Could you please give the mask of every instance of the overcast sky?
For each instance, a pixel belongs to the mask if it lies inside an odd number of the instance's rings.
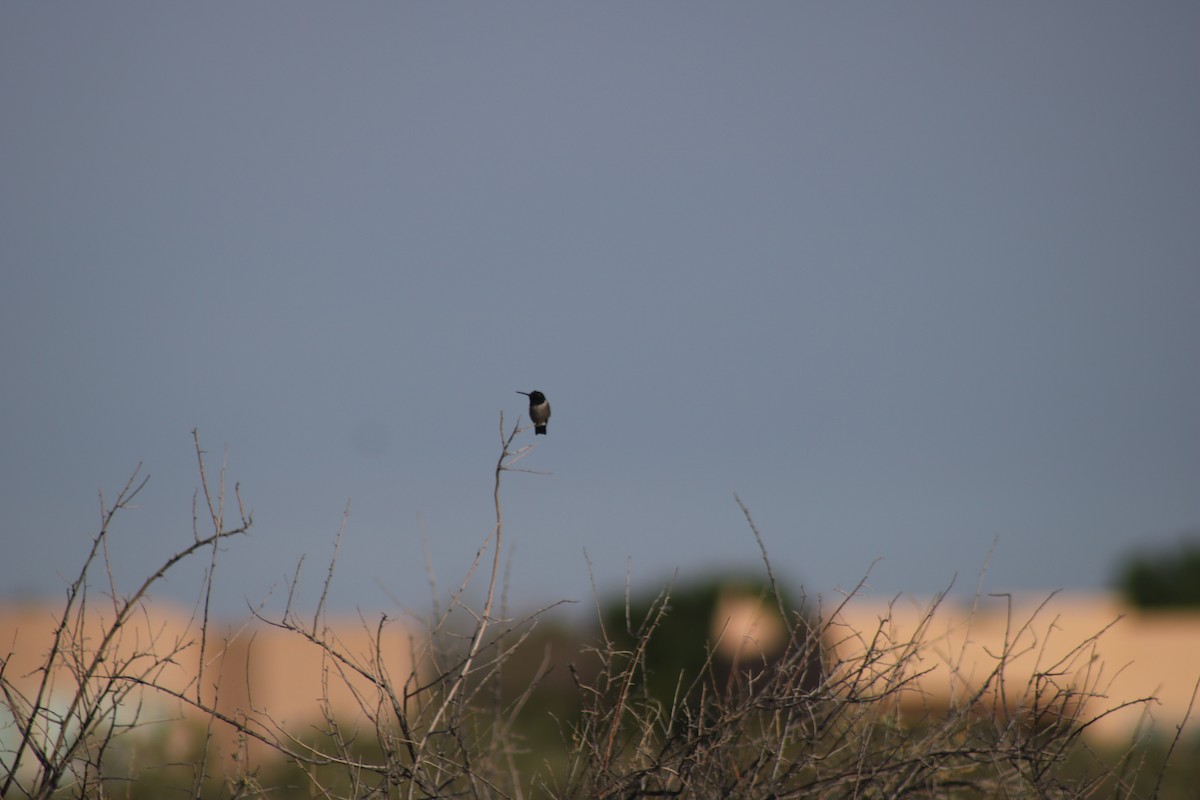
[[[280,586],[304,553],[303,596],[315,599],[344,507],[351,505],[331,602],[371,610],[428,605],[422,528],[441,590],[459,582],[492,525],[491,489],[501,411],[512,425],[532,388],[548,394],[555,415],[524,465],[551,475],[507,474],[503,491],[513,604],[589,598],[588,558],[602,591],[642,585],[760,562],[732,493],[750,506],[779,574],[824,595],[855,584],[873,564],[871,592],[930,595],[954,578],[969,592],[995,543],[984,586],[991,591],[1102,588],[1131,546],[1168,542],[1200,525],[1200,11],[1197,3],[145,3],[0,4],[0,537],[0,596],[61,595],[98,526],[98,490],[111,498],[140,461],[150,481],[111,542],[119,587],[130,587],[191,538],[195,429],[255,513],[251,537],[230,543],[217,569],[221,608],[234,613]],[[191,600],[197,576],[184,571],[159,594]]]

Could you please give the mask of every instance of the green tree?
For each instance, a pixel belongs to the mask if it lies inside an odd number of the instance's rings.
[[[1140,608],[1200,607],[1200,535],[1191,535],[1170,548],[1142,549],[1126,557],[1119,567],[1117,580],[1119,589],[1130,603]]]
[[[788,604],[782,606],[787,619],[780,619],[777,601],[766,583],[760,579],[739,573],[719,573],[673,586],[664,594],[646,593],[636,597],[612,599],[604,609],[605,628],[617,646],[632,653],[644,639],[647,690],[660,702],[668,707],[679,690],[687,690],[698,676],[705,673],[711,688],[728,689],[733,673],[741,673],[743,677],[760,672],[783,654],[792,636],[807,637],[810,628],[802,613]],[[723,651],[711,652],[717,636],[736,641],[740,634],[713,629],[719,604],[723,598],[741,597],[759,605],[767,621],[778,620],[782,637],[769,645],[768,651],[747,656],[738,662],[730,661]],[[805,666],[805,685],[812,686],[819,677],[819,665],[815,654]]]

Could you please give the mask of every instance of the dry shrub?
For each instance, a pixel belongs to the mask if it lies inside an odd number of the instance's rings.
[[[33,692],[20,691],[11,656],[0,663],[0,684],[8,717],[0,758],[0,794],[4,797],[109,796],[119,784],[126,796],[137,796],[144,780],[120,773],[106,757],[122,737],[146,724],[138,710],[147,690],[185,705],[206,721],[185,785],[172,787],[192,796],[399,798],[462,797],[637,798],[641,797],[742,798],[1047,797],[1133,796],[1139,764],[1092,761],[1081,771],[1074,757],[1090,724],[1117,709],[1098,706],[1105,689],[1093,655],[1098,634],[1049,659],[1029,647],[1032,618],[1014,620],[984,674],[966,681],[961,650],[947,637],[930,636],[939,600],[905,628],[886,614],[873,630],[845,625],[840,609],[786,605],[758,530],[743,504],[746,520],[762,552],[766,581],[743,627],[734,606],[726,607],[702,657],[687,670],[664,669],[647,658],[673,612],[670,587],[637,612],[628,597],[616,623],[600,614],[592,643],[563,657],[549,646],[529,657],[547,608],[520,619],[508,619],[498,590],[502,541],[501,480],[533,447],[513,447],[521,426],[505,434],[502,415],[494,492],[496,522],[449,601],[421,620],[405,620],[410,660],[389,659],[398,623],[384,614],[362,622],[362,636],[353,643],[333,633],[325,608],[337,547],[317,607],[303,614],[289,599],[281,615],[259,619],[320,651],[324,690],[315,727],[297,733],[251,700],[234,712],[218,701],[229,671],[203,669],[228,644],[210,636],[207,601],[220,542],[251,527],[238,500],[239,525],[224,526],[224,467],[215,487],[205,474],[204,453],[195,439],[204,509],[211,525],[126,597],[119,594],[108,569],[106,544],[112,522],[144,485],[135,476],[105,512],[102,527],[69,594]],[[204,551],[212,554],[205,587],[190,633],[152,642],[122,640],[130,617],[144,612],[149,590],[177,563]],[[954,687],[946,703],[931,705],[920,681],[941,667]],[[200,652],[196,680],[180,685],[167,678],[167,668],[192,649]],[[91,603],[88,577],[98,564],[107,568],[108,601]],[[571,695],[569,703],[538,709],[533,698],[546,685]],[[465,599],[481,564],[487,591],[478,610]],[[217,740],[232,751],[228,769],[214,770],[211,750]],[[549,714],[554,735],[530,751],[531,729],[543,730]],[[1015,682],[1009,665],[1032,656],[1033,665]],[[747,638],[774,641],[771,646],[744,648]],[[351,725],[342,712],[347,698],[356,711]],[[286,762],[286,773],[267,767]]]

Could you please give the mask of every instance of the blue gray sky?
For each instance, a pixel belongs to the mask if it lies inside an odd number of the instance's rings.
[[[305,553],[301,591],[314,599],[347,501],[351,509],[330,602],[342,608],[425,607],[428,590],[421,529],[442,590],[457,584],[492,525],[491,485],[501,411],[510,425],[525,408],[517,390],[543,389],[555,408],[550,431],[524,465],[552,475],[508,474],[503,491],[513,604],[589,598],[588,558],[602,590],[724,568],[758,564],[758,549],[732,497],[736,490],[754,513],[777,572],[826,596],[870,573],[872,592],[930,594],[953,579],[969,592],[995,543],[985,582],[988,591],[1104,587],[1123,553],[1200,526],[1200,13],[1196,3],[442,3],[7,3],[0,7],[0,468],[2,596],[60,594],[98,525],[99,489],[111,498],[140,461],[151,480],[111,542],[119,586],[131,585],[191,537],[195,429],[255,513],[253,534],[223,552],[217,579],[222,609],[233,612],[280,586]],[[185,569],[159,593],[192,599],[197,577]]]

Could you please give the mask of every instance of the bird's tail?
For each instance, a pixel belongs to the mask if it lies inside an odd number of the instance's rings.
[[[544,423],[540,425],[535,425],[535,435],[543,435],[547,433],[547,427]]]

